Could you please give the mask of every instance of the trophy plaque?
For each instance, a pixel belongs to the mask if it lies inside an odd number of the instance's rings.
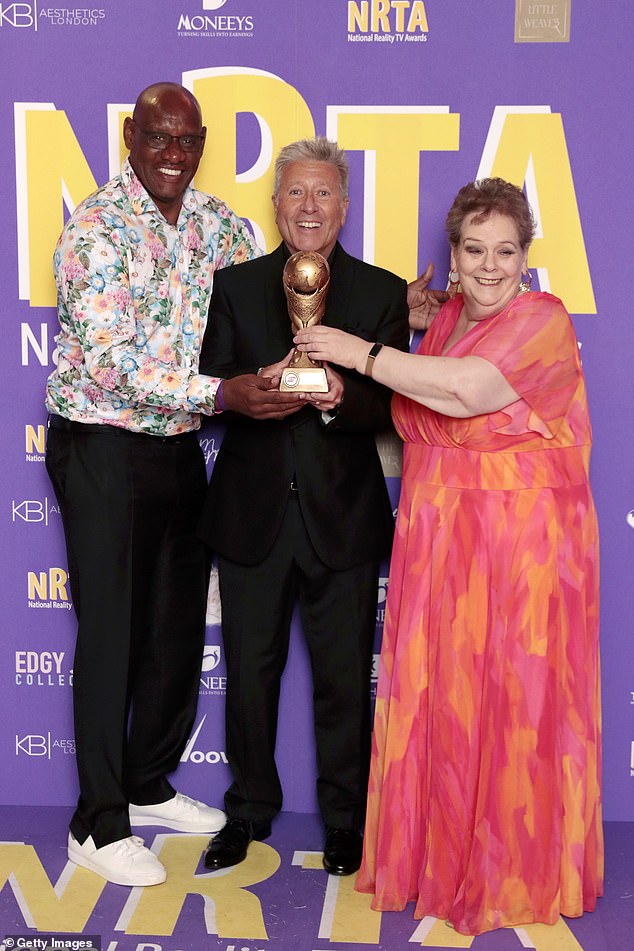
[[[300,251],[295,253],[287,260],[283,274],[283,285],[288,304],[288,309],[294,335],[300,330],[319,323],[325,311],[325,302],[329,284],[329,266],[327,260],[315,251]],[[281,391],[300,392],[327,392],[329,388],[325,370],[320,361],[314,361],[306,353],[296,349],[288,366],[283,371],[279,387]]]

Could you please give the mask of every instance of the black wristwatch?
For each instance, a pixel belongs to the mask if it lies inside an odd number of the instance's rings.
[[[368,354],[365,369],[365,375],[372,377],[372,371],[374,362],[384,345],[383,343],[378,342],[373,344]]]

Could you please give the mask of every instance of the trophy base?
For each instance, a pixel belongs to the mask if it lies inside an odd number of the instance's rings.
[[[291,392],[327,392],[329,388],[324,367],[288,367],[283,371],[279,387],[280,391]]]

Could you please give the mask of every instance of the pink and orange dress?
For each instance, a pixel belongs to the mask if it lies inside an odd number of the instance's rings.
[[[378,688],[363,862],[356,888],[373,893],[375,910],[400,910],[413,900],[415,917],[436,916],[467,935],[532,922],[554,923],[560,914],[574,917],[594,908],[603,882],[598,624],[598,532],[588,475],[591,435],[584,382],[573,325],[561,302],[550,294],[532,292],[515,298],[503,311],[471,328],[445,356],[477,355],[495,364],[521,398],[503,411],[462,419],[443,415],[395,394],[392,417],[404,443],[403,477],[391,567]],[[443,306],[419,347],[420,354],[441,355],[461,310],[461,296]]]

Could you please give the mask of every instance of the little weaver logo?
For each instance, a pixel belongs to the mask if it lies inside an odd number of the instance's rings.
[[[516,0],[515,25],[515,43],[558,42],[569,42],[570,37],[571,0],[550,0],[550,2],[537,2],[537,0]]]

